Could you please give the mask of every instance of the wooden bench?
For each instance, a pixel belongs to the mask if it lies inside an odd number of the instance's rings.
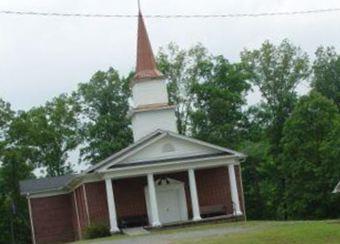
[[[227,212],[226,207],[225,205],[221,204],[217,205],[213,205],[205,206],[200,207],[200,212],[202,217],[212,217],[220,215],[226,215]]]
[[[122,217],[119,221],[119,227],[122,228],[132,227],[143,226],[147,225],[148,221],[148,220],[147,216],[141,215],[143,216],[132,216]]]

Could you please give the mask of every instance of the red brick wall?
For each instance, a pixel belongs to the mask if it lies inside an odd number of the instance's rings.
[[[70,241],[78,238],[78,221],[75,212],[74,193],[42,198],[35,198],[31,199],[32,213],[37,243],[52,243]],[[227,166],[218,168],[195,170],[195,172],[200,207],[223,204],[227,208],[227,214],[233,213],[232,208],[228,170]],[[113,180],[113,188],[115,199],[118,220],[125,217],[147,215],[144,192],[144,188],[147,184],[146,176],[141,177]],[[90,223],[100,222],[109,223],[105,184],[104,180],[99,182],[86,183],[85,187],[89,214]],[[88,222],[83,185],[74,190],[77,201],[78,212],[80,223],[82,229],[86,227]],[[156,175],[155,179],[166,176],[184,182],[189,216],[192,216],[191,211],[191,202],[187,171],[183,172],[164,175]],[[243,212],[243,194],[241,186],[240,168],[236,165],[235,170],[241,206]]]
[[[85,186],[86,192],[89,211],[90,222],[93,223],[102,223],[109,224],[109,219],[107,201],[106,194],[105,181],[99,181],[101,182],[86,183]]]
[[[218,168],[195,170],[197,189],[198,193],[199,203],[201,207],[216,205],[224,205],[227,211],[227,214],[233,214],[231,197],[229,180],[228,169],[227,167],[220,167]]]
[[[30,199],[31,203],[32,212],[34,228],[35,232],[35,238],[38,243],[52,243],[65,242],[74,240],[75,234],[73,226],[73,218],[72,199],[70,194],[61,195],[41,198],[34,198]]]
[[[144,188],[147,183],[146,181],[146,177],[138,177],[136,178],[132,178],[117,180],[113,180],[113,188],[115,200],[118,219],[126,217],[147,215],[146,205],[144,193]]]

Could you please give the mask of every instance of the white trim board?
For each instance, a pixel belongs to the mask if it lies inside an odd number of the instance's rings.
[[[190,168],[195,169],[212,168],[222,166],[226,166],[232,164],[238,165],[239,163],[238,159],[234,156],[221,156],[223,157],[210,158],[188,161],[180,161],[168,163],[149,165],[132,166],[128,167],[119,168],[111,169],[103,173],[106,178],[119,179],[119,178],[134,177],[143,175],[147,175],[149,173],[159,174],[177,172],[185,171]]]

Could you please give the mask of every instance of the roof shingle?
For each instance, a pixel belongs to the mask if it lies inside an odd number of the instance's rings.
[[[62,176],[52,177],[36,179],[32,179],[21,181],[20,182],[20,186],[21,194],[28,194],[40,192],[44,191],[55,190],[59,189],[67,185],[72,179],[76,177],[76,175],[66,175]]]

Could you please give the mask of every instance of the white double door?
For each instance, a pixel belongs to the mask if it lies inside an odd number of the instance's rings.
[[[168,178],[166,182],[155,182],[155,187],[156,195],[158,210],[159,220],[162,225],[167,223],[184,221],[188,220],[188,214],[184,184],[185,183],[172,179]],[[149,222],[151,222],[151,214],[150,201],[148,197],[148,187],[146,187],[146,199],[147,207],[149,218]]]
[[[165,190],[157,191],[157,199],[158,207],[160,222],[163,223],[167,223],[181,221],[181,210],[179,193],[179,189],[169,189]]]

